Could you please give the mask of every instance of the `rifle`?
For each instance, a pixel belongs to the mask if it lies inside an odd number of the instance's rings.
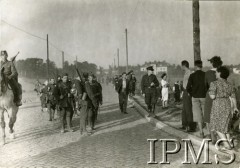
[[[10,61],[13,62],[14,62],[16,58],[19,54],[21,52],[19,52],[13,57],[12,57]]]
[[[95,98],[90,85],[88,81],[86,81],[82,78],[81,74],[78,70],[76,66],[75,68],[81,81],[83,81],[85,86],[86,92],[88,96],[92,102],[93,105],[96,109],[98,107],[97,102]]]
[[[75,65],[75,68],[79,77],[82,82],[84,82],[85,81],[82,76],[82,75],[79,71],[77,67]]]

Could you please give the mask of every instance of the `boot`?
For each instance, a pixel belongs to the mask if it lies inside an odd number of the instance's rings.
[[[152,111],[153,117],[156,117],[155,112],[155,105],[152,105]]]
[[[69,116],[70,117],[66,117],[67,125],[67,130],[70,132],[74,132],[74,131],[71,127],[71,117]]]
[[[211,138],[213,146],[215,144],[217,140],[215,135],[214,131],[210,131]]]
[[[22,88],[21,84],[18,83],[18,86],[16,94],[17,93],[15,96],[16,96],[16,102],[15,100],[16,106],[21,106],[22,104],[22,100],[21,102],[22,98]]]

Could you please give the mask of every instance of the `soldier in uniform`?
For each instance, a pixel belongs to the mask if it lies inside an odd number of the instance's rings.
[[[0,55],[1,61],[1,71],[3,74],[5,78],[8,82],[13,92],[14,96],[14,101],[17,107],[22,105],[21,98],[22,100],[22,90],[21,86],[18,82],[18,74],[16,69],[15,66],[12,61],[8,61],[7,56],[8,58],[8,54],[7,51],[3,50],[5,51],[1,51],[1,57]]]
[[[59,90],[60,94],[59,99],[59,105],[61,113],[61,122],[62,126],[61,133],[64,133],[65,131],[65,121],[66,119],[67,128],[69,132],[73,132],[73,129],[71,127],[71,118],[73,114],[73,110],[72,103],[73,95],[71,93],[72,85],[70,81],[68,79],[68,74],[64,74],[62,78],[62,81],[59,85]]]
[[[92,120],[92,113],[91,109],[93,106],[92,101],[91,101],[88,89],[89,89],[88,74],[89,73],[83,73],[83,78],[79,84],[77,88],[77,92],[79,93],[79,97],[80,115],[80,134],[84,136],[86,135],[90,135],[92,132],[92,128],[89,129],[91,130],[87,130],[86,127],[87,123],[85,122],[88,122],[88,125],[91,124]],[[87,120],[90,119],[90,122]]]
[[[54,120],[54,116],[56,108],[57,100],[56,86],[54,78],[52,78],[52,80],[51,78],[47,88],[47,106],[49,114],[49,121],[50,121]]]
[[[88,121],[90,124],[91,130],[95,130],[94,125],[95,127],[95,121],[96,123],[98,113],[99,105],[102,105],[102,87],[96,80],[94,75],[92,74],[90,74],[88,78],[89,83],[93,94],[93,98],[94,98],[96,103],[95,104],[93,103],[90,104],[89,110],[91,110],[90,113],[92,113],[91,119],[90,117]]]
[[[145,98],[145,102],[147,105],[147,106],[149,113],[148,118],[152,113],[154,116],[155,106],[157,102],[158,97],[157,96],[157,87],[159,87],[159,82],[157,78],[153,73],[154,70],[152,66],[148,66],[150,67],[147,67],[147,74],[142,77],[141,86],[142,93]]]
[[[57,100],[56,104],[57,102],[56,106],[57,112],[58,117],[61,118],[60,116],[61,116],[60,112],[61,113],[59,104],[60,96],[60,91],[59,86],[60,86],[62,82],[62,78],[59,74],[57,77],[56,86],[54,93],[54,95],[56,95]]]

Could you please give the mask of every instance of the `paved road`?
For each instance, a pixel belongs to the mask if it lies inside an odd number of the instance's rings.
[[[149,159],[149,144],[146,139],[160,139],[169,138],[174,139],[176,137],[160,130],[156,129],[144,119],[139,114],[134,108],[129,109],[127,114],[121,114],[118,108],[118,103],[117,96],[111,85],[103,87],[104,95],[104,104],[101,108],[95,133],[91,136],[81,137],[78,130],[79,121],[78,117],[74,119],[75,132],[62,134],[59,133],[59,122],[49,122],[47,114],[40,112],[40,108],[38,103],[31,103],[28,107],[21,109],[18,115],[18,121],[16,125],[17,137],[14,141],[7,140],[9,143],[5,146],[0,148],[0,167],[81,167],[140,167],[199,167],[226,167],[222,165],[181,165],[184,158],[184,150],[182,149],[178,154],[169,156],[170,165],[163,165],[159,164],[149,165],[147,163]],[[156,143],[156,161],[160,162],[162,158],[162,147],[160,143]],[[236,162],[227,167],[239,168],[240,163]],[[169,150],[173,149],[175,146],[171,143]],[[211,153],[211,160],[213,161],[213,154]]]

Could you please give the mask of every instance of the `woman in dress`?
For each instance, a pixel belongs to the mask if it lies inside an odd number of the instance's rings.
[[[221,57],[217,56],[215,56],[208,60],[212,65],[212,69],[207,71],[205,74],[205,82],[206,88],[208,91],[211,83],[211,82],[216,81],[216,71],[218,67],[222,66],[223,61],[222,63]],[[212,101],[213,101],[210,97],[208,93],[206,96],[205,102],[204,115],[203,121],[206,123],[207,129],[208,130],[212,140],[214,144],[216,140],[216,139],[214,135],[214,132],[211,132],[209,128],[210,119],[210,115],[212,107]]]
[[[161,83],[162,89],[161,94],[162,92],[162,107],[163,109],[168,108],[168,82],[166,81],[167,79],[167,74],[165,73],[160,77],[162,78]]]
[[[234,91],[233,87],[227,80],[227,79],[229,75],[229,70],[225,67],[219,67],[216,72],[216,74],[217,80],[215,81],[210,84],[209,93],[211,99],[213,99],[212,108],[212,110],[210,116],[210,130],[212,131],[216,131],[220,138],[228,140],[228,141],[224,142],[224,145],[225,149],[232,149],[233,145],[231,144],[230,143],[230,137],[229,132],[230,128],[230,124],[232,117],[231,102],[230,98],[232,98],[233,105],[234,111],[238,111],[236,104],[235,94]]]

